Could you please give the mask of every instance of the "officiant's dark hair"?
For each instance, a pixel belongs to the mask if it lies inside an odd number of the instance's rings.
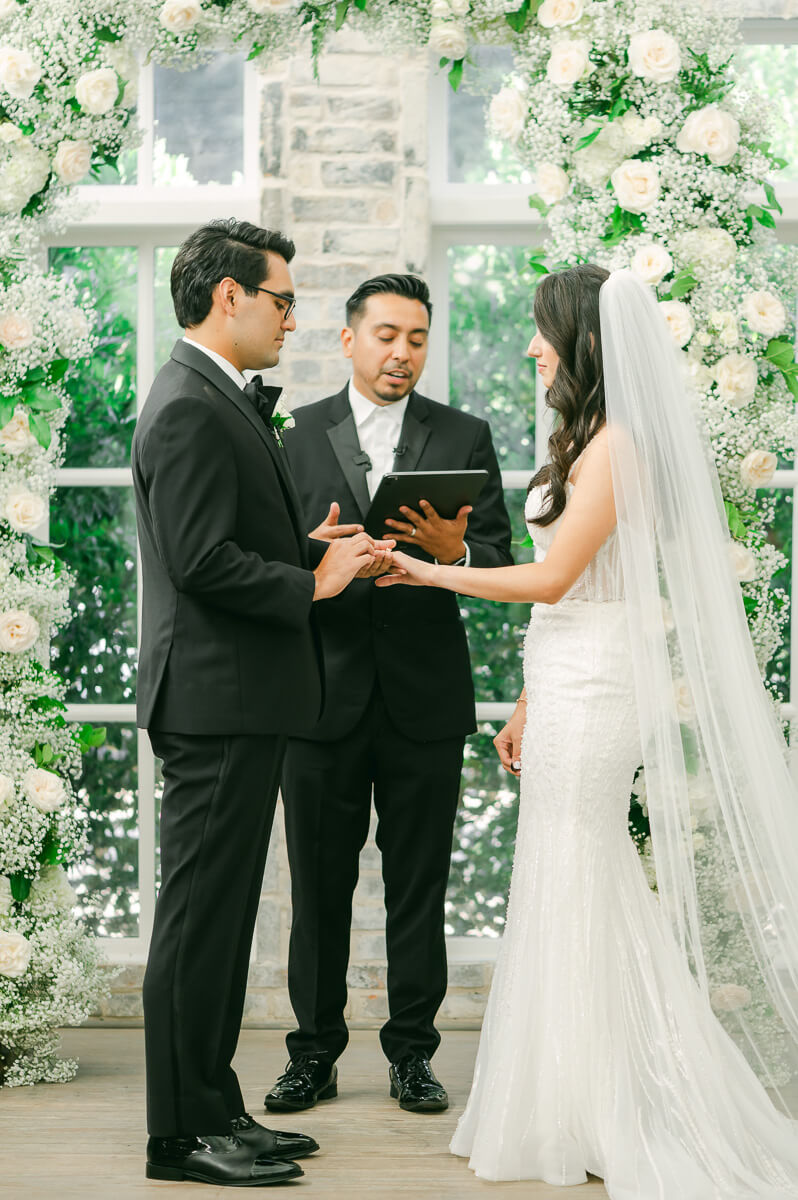
[[[533,522],[544,527],[556,520],[564,510],[566,499],[566,483],[573,465],[592,437],[606,422],[603,365],[600,331],[599,292],[610,273],[597,265],[583,264],[570,269],[545,276],[536,289],[534,305],[535,323],[541,335],[555,350],[559,358],[556,374],[545,400],[558,416],[548,443],[549,460],[532,478],[528,490],[539,485],[548,485],[549,493],[543,511]]]
[[[410,274],[384,274],[367,280],[358,286],[346,302],[346,318],[347,326],[352,327],[354,321],[362,317],[368,298],[379,294],[394,295],[420,301],[426,308],[430,323],[432,315],[432,305],[428,285],[420,277]]]
[[[230,218],[213,220],[194,231],[180,246],[171,270],[171,290],[177,321],[182,328],[191,328],[201,323],[211,311],[213,290],[222,279],[229,277],[237,281],[248,295],[257,295],[256,288],[268,278],[267,252],[278,254],[288,263],[295,255],[295,244],[280,232],[259,227],[251,223]]]

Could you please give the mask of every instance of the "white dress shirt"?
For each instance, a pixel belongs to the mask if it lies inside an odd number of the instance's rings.
[[[205,354],[220,367],[242,391],[246,385],[246,380],[243,374],[228,360],[218,353],[184,335],[183,340]]]
[[[373,498],[384,475],[393,469],[395,452],[401,440],[401,432],[409,397],[380,406],[361,394],[350,379],[349,388],[349,400],[361,449],[368,455],[372,465],[366,476],[369,498]],[[470,565],[470,549],[465,542],[466,555],[457,561],[457,565]]]

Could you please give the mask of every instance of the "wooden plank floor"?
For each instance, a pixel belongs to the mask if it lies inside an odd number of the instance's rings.
[[[275,1198],[376,1198],[380,1200],[482,1196],[484,1200],[563,1200],[564,1190],[535,1182],[490,1183],[476,1179],[463,1161],[447,1153],[448,1141],[466,1099],[478,1037],[475,1032],[445,1032],[434,1066],[450,1092],[452,1103],[448,1113],[424,1116],[402,1112],[388,1096],[386,1065],[374,1031],[356,1031],[340,1064],[340,1097],[295,1118],[264,1116],[262,1094],[284,1067],[283,1033],[271,1030],[246,1030],[242,1034],[236,1067],[252,1114],[264,1123],[310,1133],[321,1143],[320,1153],[303,1162],[305,1178],[287,1186],[257,1191]],[[214,1198],[242,1194],[225,1188],[147,1181],[144,1176],[144,1103],[143,1036],[142,1030],[88,1028],[64,1032],[64,1053],[80,1057],[81,1070],[73,1083],[12,1089],[0,1093],[0,1196],[6,1200],[115,1200],[161,1196]],[[580,1200],[607,1200],[601,1181],[592,1179],[577,1190]]]

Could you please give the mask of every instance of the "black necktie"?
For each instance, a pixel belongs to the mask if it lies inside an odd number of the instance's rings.
[[[249,400],[268,428],[272,429],[271,420],[278,399],[282,389],[264,385],[261,375],[255,375],[246,385],[243,390],[244,394]]]

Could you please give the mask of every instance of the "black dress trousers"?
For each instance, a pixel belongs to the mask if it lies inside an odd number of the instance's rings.
[[[433,1021],[446,992],[447,972],[444,931],[444,905],[463,757],[464,736],[424,742],[405,737],[391,721],[377,686],[358,725],[342,739],[327,741],[290,739],[286,753],[282,789],[291,873],[293,913],[288,970],[289,992],[299,1028],[286,1037],[290,1057],[306,1053],[335,1060],[349,1041],[344,1015],[353,894],[358,878],[358,859],[369,830],[372,790],[378,819],[376,841],[381,853],[386,906],[389,1018],[380,1033],[382,1047],[390,1062],[408,1053],[433,1054],[441,1040]]]
[[[161,811],[161,883],[143,992],[145,1010],[148,1129],[155,1136],[229,1133],[231,1119],[246,1110],[232,1064],[242,1020],[250,951],[285,746],[284,736],[195,735],[149,731],[154,753],[163,760],[164,790]]]

